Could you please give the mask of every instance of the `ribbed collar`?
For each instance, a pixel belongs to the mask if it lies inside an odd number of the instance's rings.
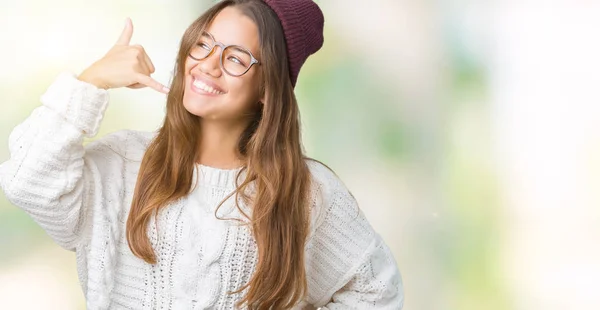
[[[231,169],[224,169],[212,167],[200,164],[196,164],[194,171],[194,180],[197,180],[198,184],[205,186],[209,186],[227,188],[236,188],[236,179],[238,172],[242,170],[242,167]],[[244,179],[245,173],[242,173],[238,183],[241,183]]]

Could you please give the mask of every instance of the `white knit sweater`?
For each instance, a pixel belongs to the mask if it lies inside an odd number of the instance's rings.
[[[195,188],[189,195],[162,209],[155,220],[150,221],[148,233],[159,262],[153,266],[131,254],[125,236],[125,225],[142,156],[154,133],[123,130],[105,136],[84,146],[82,139],[96,135],[109,101],[108,92],[78,80],[72,74],[62,73],[41,98],[42,105],[12,131],[9,138],[10,159],[0,165],[0,184],[7,198],[25,211],[62,247],[76,252],[78,275],[89,309],[234,309],[234,304],[246,291],[233,295],[225,293],[236,290],[249,281],[257,261],[256,244],[249,229],[233,220],[215,219],[214,211],[219,202],[235,188],[234,178],[238,170],[224,170],[201,165],[195,166]],[[313,180],[310,235],[305,249],[308,292],[306,297],[295,309],[318,307],[325,309],[401,309],[404,300],[401,278],[395,261],[388,247],[367,221],[355,200],[339,179],[325,167],[307,160]],[[219,210],[219,217],[244,219],[231,198]]]

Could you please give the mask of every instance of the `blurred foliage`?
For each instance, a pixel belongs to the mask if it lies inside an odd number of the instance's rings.
[[[310,134],[307,139],[316,143],[314,150],[315,156],[328,161],[334,161],[337,156],[355,151],[357,146],[364,150],[362,154],[380,158],[386,161],[404,161],[413,148],[410,144],[409,134],[403,123],[399,122],[393,111],[386,110],[389,105],[380,103],[394,101],[388,94],[389,90],[383,89],[369,76],[364,74],[370,69],[362,67],[360,59],[344,58],[344,60],[322,70],[303,77],[304,84],[299,86],[302,93],[302,102],[303,114],[311,118],[310,128],[305,130]]]
[[[481,59],[463,44],[461,35],[463,30],[457,27],[450,27],[441,36],[447,66],[439,69],[444,83],[434,80],[426,91],[438,92],[434,118],[440,124],[427,124],[412,115],[407,106],[423,104],[387,83],[380,83],[385,75],[368,65],[360,51],[348,51],[342,29],[327,29],[327,50],[315,55],[303,68],[296,91],[302,115],[304,140],[310,156],[347,171],[357,171],[352,176],[359,178],[363,162],[381,168],[380,183],[368,185],[378,186],[386,182],[399,182],[391,186],[405,186],[410,194],[414,192],[416,197],[402,197],[401,191],[385,193],[393,204],[379,206],[380,197],[364,196],[365,201],[374,201],[377,206],[404,216],[385,238],[391,242],[403,242],[395,254],[407,288],[407,309],[438,309],[435,305],[445,305],[445,309],[506,309],[510,307],[498,267],[501,209],[494,167],[491,162],[490,121],[488,101],[488,74]],[[54,64],[42,64],[29,75],[37,77],[33,81],[25,76],[5,81],[0,87],[0,93],[10,100],[0,115],[0,162],[8,157],[7,143],[10,130],[25,118],[39,103],[39,97],[62,66]],[[0,265],[8,266],[33,253],[42,245],[51,241],[26,214],[10,204],[0,192]],[[119,91],[113,96],[99,136],[120,128],[128,128],[130,124],[153,126],[133,108],[127,108],[133,96]],[[212,1],[183,1],[168,14],[178,12],[188,23]],[[136,12],[141,2],[133,1],[113,10],[120,12]],[[431,201],[436,201],[434,220],[424,210]],[[185,30],[181,23],[169,29]],[[116,12],[103,12],[116,20]],[[427,260],[419,260],[419,255],[427,256]],[[398,223],[409,223],[404,228]],[[407,61],[398,57],[397,62]]]

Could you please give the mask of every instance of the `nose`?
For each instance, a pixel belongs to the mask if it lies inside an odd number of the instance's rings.
[[[215,45],[210,55],[202,60],[200,60],[198,66],[200,70],[204,73],[217,78],[221,76],[222,72],[220,66],[220,57],[222,49],[219,45]]]

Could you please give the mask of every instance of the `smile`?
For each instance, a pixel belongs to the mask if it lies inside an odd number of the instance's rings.
[[[194,78],[192,84],[195,87],[207,93],[209,93],[215,95],[220,95],[224,94],[224,92],[217,90],[201,81]]]

